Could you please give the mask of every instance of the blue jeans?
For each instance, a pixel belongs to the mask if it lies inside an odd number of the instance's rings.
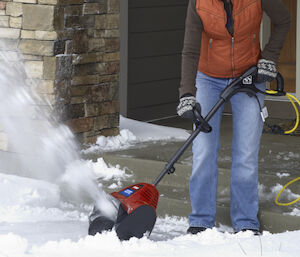
[[[243,229],[259,229],[259,222],[257,218],[258,208],[258,155],[263,124],[260,114],[259,106],[255,97],[250,97],[245,93],[240,92],[233,96],[230,100],[232,108],[233,120],[232,164],[231,170],[230,195],[230,211],[232,224],[234,231],[239,231]],[[193,142],[193,169],[189,184],[192,212],[189,216],[189,222],[190,226],[211,228],[215,225],[217,194],[218,172],[217,160],[220,143],[219,137],[220,131],[220,125],[224,104],[208,123],[212,126],[212,133],[200,133]],[[202,108],[202,115],[205,116],[219,99],[220,94],[224,89],[233,79],[213,78],[198,71],[196,81],[197,92],[196,97]],[[264,96],[261,94],[257,94],[258,98],[263,108]],[[261,90],[265,91],[265,83],[255,85]]]

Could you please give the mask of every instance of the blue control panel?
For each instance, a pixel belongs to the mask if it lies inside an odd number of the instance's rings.
[[[139,184],[138,185],[134,185],[119,192],[119,194],[124,195],[122,196],[128,197],[130,196],[137,191],[143,187],[143,185]]]
[[[126,197],[128,197],[134,193],[135,191],[129,188],[125,189],[123,191],[119,192],[120,194]]]

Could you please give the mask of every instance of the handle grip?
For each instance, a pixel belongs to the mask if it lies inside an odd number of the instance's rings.
[[[276,80],[277,88],[276,92],[277,91],[281,93],[284,93],[284,80],[282,75],[278,72],[277,75]]]

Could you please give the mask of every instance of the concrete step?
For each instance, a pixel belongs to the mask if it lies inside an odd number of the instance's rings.
[[[176,172],[170,175],[166,175],[157,187],[159,191],[160,195],[157,211],[159,216],[170,215],[183,216],[187,216],[191,211],[188,188],[188,183],[191,172],[191,165],[175,164]],[[287,207],[282,207],[275,205],[274,198],[266,193],[268,197],[263,197],[260,201],[260,207],[259,218],[261,223],[262,229],[274,233],[283,232],[289,230],[300,230],[300,216],[293,216],[285,214],[292,211],[295,206]],[[162,161],[134,158],[129,156],[125,156],[125,150],[123,156],[113,153],[106,153],[102,156],[107,163],[114,165],[118,164],[122,167],[126,167],[134,174],[129,180],[124,183],[124,187],[138,182],[152,183],[164,167],[166,163]],[[228,169],[220,168],[219,173],[218,198],[217,207],[217,218],[215,222],[226,225],[231,226],[230,215],[230,207],[229,188],[230,172]],[[264,185],[266,192],[270,188],[275,185],[278,178],[276,175],[260,174],[259,179],[260,183]],[[289,177],[285,179],[286,183],[294,177]],[[300,193],[300,187],[297,183],[298,190]]]

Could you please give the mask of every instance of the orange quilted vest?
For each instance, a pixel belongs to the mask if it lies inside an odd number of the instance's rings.
[[[222,0],[197,0],[196,5],[196,10],[202,21],[203,27],[200,58],[199,59],[198,70],[213,77],[225,78],[236,77],[240,75],[251,66],[256,65],[261,53],[259,37],[260,27],[262,16],[261,0],[231,0],[233,5],[234,34],[232,37],[226,27],[227,17]]]

